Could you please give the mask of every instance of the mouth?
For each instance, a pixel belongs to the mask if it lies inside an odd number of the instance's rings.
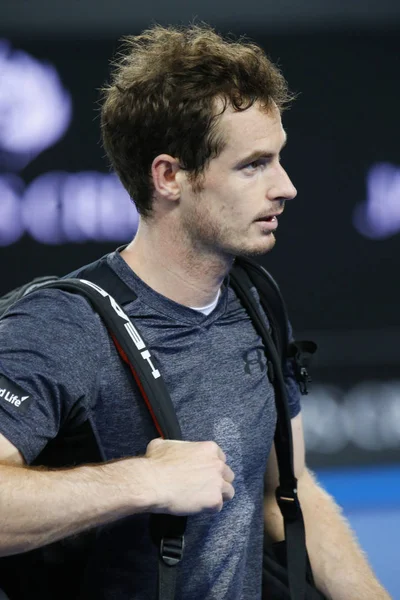
[[[282,214],[283,211],[272,214],[262,216],[255,220],[255,223],[258,223],[261,229],[265,233],[271,233],[278,228],[278,221],[277,217]]]
[[[283,211],[280,211],[280,212],[268,215],[265,215],[260,217],[256,219],[256,222],[261,222],[276,223],[277,221],[277,217],[281,215]]]
[[[267,217],[263,217],[256,220],[256,222],[273,222],[277,221],[277,219],[276,215],[274,215]]]

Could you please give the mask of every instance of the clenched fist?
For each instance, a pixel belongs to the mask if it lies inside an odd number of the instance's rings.
[[[188,515],[203,512],[217,512],[221,511],[224,501],[230,501],[234,496],[234,489],[232,485],[234,474],[226,462],[226,456],[219,446],[214,442],[187,442],[156,439],[148,443],[145,458],[148,463],[149,474],[153,484],[157,499],[155,512],[160,512],[178,515]]]

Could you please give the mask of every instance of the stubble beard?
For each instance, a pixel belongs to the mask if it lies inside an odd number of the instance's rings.
[[[271,251],[275,245],[276,241],[274,232],[266,232],[260,236],[260,241],[258,244],[249,242],[237,243],[238,234],[234,229],[218,224],[209,212],[205,213],[197,208],[187,217],[183,223],[183,234],[187,241],[187,247],[191,249],[191,253],[200,255],[204,253],[216,255],[229,259],[238,256],[250,257],[261,256]],[[250,241],[252,234],[250,225],[248,237]],[[265,242],[265,238],[269,239],[268,246]]]

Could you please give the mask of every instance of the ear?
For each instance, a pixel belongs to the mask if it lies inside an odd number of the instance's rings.
[[[158,156],[154,159],[151,167],[151,171],[155,192],[164,199],[170,201],[175,201],[179,200],[181,193],[181,189],[177,175],[181,170],[178,160],[167,154],[163,154]]]

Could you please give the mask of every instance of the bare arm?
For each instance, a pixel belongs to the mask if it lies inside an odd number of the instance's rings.
[[[389,596],[377,580],[349,525],[342,515],[340,509],[333,500],[317,483],[313,475],[305,468],[304,451],[304,441],[301,414],[292,420],[292,426],[295,460],[295,473],[298,480],[298,493],[304,518],[308,551],[316,585],[330,600],[389,600]],[[275,499],[274,493],[278,483],[278,473],[275,450],[271,454],[266,476],[266,489],[264,505],[264,517],[266,532],[273,542],[284,539],[283,520]]]
[[[154,440],[149,444],[145,457],[126,459],[100,465],[92,465],[62,470],[46,470],[23,466],[23,457],[10,442],[0,436],[0,540],[0,556],[24,552],[96,526],[116,520],[129,515],[147,512],[162,512],[176,514],[189,514],[205,511],[212,512],[221,510],[224,501],[233,498],[233,473],[226,464],[226,457],[218,446],[212,442],[181,442]]]

